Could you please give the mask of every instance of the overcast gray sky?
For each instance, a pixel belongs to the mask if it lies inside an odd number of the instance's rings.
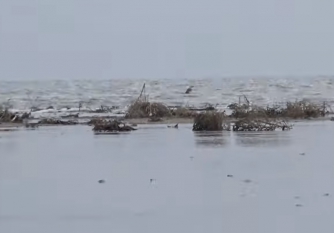
[[[334,74],[334,0],[0,0],[0,79],[59,79],[102,78],[195,78],[218,76],[277,75],[303,75]]]

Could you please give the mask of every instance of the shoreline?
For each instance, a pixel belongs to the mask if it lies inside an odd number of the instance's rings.
[[[168,117],[164,118],[161,118],[161,121],[153,122],[148,118],[137,118],[121,119],[117,119],[127,124],[132,125],[156,125],[163,124],[161,125],[178,124],[193,124],[195,119],[191,118]],[[325,117],[314,118],[308,119],[284,119],[286,120],[290,123],[309,122],[326,121],[330,121],[332,117],[331,116],[327,116]],[[14,128],[20,128],[25,126],[25,124],[24,123],[2,122],[0,124],[0,131],[7,131],[3,129],[9,129],[14,130]],[[62,124],[41,124],[38,126],[66,126],[87,125],[88,127],[88,122],[80,122],[77,124],[68,124],[70,125]],[[233,123],[239,119],[235,118],[227,118],[225,122],[225,123],[230,124],[228,123]],[[279,118],[272,118],[275,119],[281,119]],[[70,120],[72,119],[67,119]]]

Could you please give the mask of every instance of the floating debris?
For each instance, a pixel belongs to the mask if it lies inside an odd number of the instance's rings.
[[[298,207],[302,207],[304,205],[300,204],[297,204],[294,206]]]
[[[116,120],[110,121],[112,120],[107,120],[101,119],[99,120],[95,120],[93,124],[94,125],[93,130],[95,132],[116,132],[129,131],[138,130],[134,128]]]
[[[37,123],[40,125],[75,125],[79,123],[75,121],[65,121],[57,119],[51,118],[46,118],[41,120]]]
[[[331,195],[329,193],[325,193],[324,196],[328,196],[327,197]]]
[[[306,154],[303,152],[298,155],[300,155],[304,156]]]
[[[105,180],[99,180],[98,183],[103,184],[101,183],[105,183]]]
[[[234,175],[229,175],[231,174],[227,175],[227,177],[232,178],[233,176]]]
[[[241,119],[235,122],[235,123],[232,128],[233,131],[273,131],[279,128],[283,130],[282,131],[291,129],[293,127],[290,125],[285,121],[284,120],[272,119],[266,118],[268,119],[260,119],[249,117],[247,118]]]

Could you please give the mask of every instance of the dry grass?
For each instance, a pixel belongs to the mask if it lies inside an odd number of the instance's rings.
[[[281,106],[275,105],[265,108],[254,106],[252,108],[248,108],[236,106],[232,112],[231,117],[239,119],[242,118],[283,118],[300,119],[315,118],[325,116],[326,112],[326,105],[324,104],[321,105],[304,101],[297,101],[295,102],[287,102],[285,106]]]
[[[22,117],[21,117],[14,113],[10,112],[7,110],[3,110],[1,111],[0,112],[0,121],[3,122],[7,122],[22,123]]]
[[[223,121],[224,115],[225,114],[214,111],[209,111],[207,112],[198,114],[194,119],[193,130],[194,131],[214,131],[223,130]]]
[[[127,113],[125,117],[128,118],[143,118],[154,117],[158,118],[163,117],[169,117],[171,116],[171,112],[168,107],[161,103],[152,103],[138,100],[130,106]]]

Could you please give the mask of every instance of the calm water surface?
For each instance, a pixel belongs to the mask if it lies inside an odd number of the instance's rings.
[[[169,129],[164,125],[140,126],[140,130],[128,134],[112,135],[94,135],[89,126],[61,127],[41,127],[37,130],[22,130],[14,132],[1,132],[0,137],[0,232],[9,233],[60,233],[122,232],[131,233],[166,232],[219,233],[223,232],[232,233],[240,232],[261,233],[275,232],[280,233],[312,233],[317,232],[330,233],[334,232],[334,145],[333,140],[334,122],[316,122],[298,123],[292,131],[257,133],[193,133],[190,125],[180,125],[180,129]],[[97,181],[102,179],[106,181],[102,185]]]

